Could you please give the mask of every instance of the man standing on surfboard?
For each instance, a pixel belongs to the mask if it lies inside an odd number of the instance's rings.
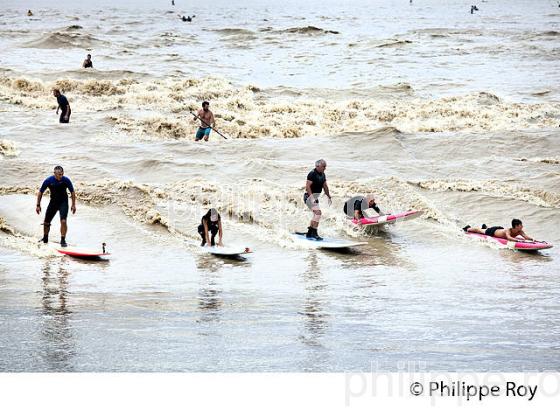
[[[51,222],[57,212],[59,213],[61,224],[61,239],[60,244],[63,248],[67,246],[65,239],[67,231],[68,199],[67,190],[71,193],[72,204],[70,209],[74,215],[76,211],[76,195],[72,183],[69,178],[65,177],[63,168],[57,165],[54,169],[54,175],[46,178],[38,192],[36,210],[37,214],[41,214],[41,200],[44,192],[48,188],[50,192],[50,201],[46,211],[43,225],[44,227],[44,234],[41,241],[48,244],[48,238]]]
[[[202,104],[202,109],[197,110],[197,117],[195,115],[194,121],[196,122],[197,118],[201,122],[196,134],[195,141],[199,141],[204,138],[204,141],[208,141],[211,130],[215,125],[215,121],[214,114],[209,110],[209,101],[204,101]]]
[[[353,218],[360,224],[361,219],[365,217],[364,212],[367,209],[373,209],[380,215],[385,215],[380,209],[376,203],[375,199],[373,195],[370,194],[365,196],[356,196],[345,202],[343,210],[348,217]]]
[[[315,169],[308,173],[306,184],[306,191],[304,195],[304,202],[313,213],[313,215],[306,236],[308,238],[313,238],[317,240],[322,240],[323,238],[318,235],[318,228],[322,213],[319,204],[319,196],[324,189],[330,206],[332,202],[324,171],[326,170],[327,164],[325,160],[321,159],[315,162]]]
[[[488,228],[484,223],[481,228],[474,228],[469,225],[465,226],[463,230],[468,233],[478,233],[484,235],[496,237],[505,239],[509,241],[518,242],[523,241],[516,236],[522,236],[526,240],[531,241],[535,240],[524,233],[523,228],[522,221],[518,219],[513,219],[511,223],[513,228],[505,229],[500,226],[495,226]]]

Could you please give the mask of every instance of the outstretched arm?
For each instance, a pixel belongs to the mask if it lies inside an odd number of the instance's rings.
[[[223,246],[223,241],[222,243],[223,234],[221,218],[218,222],[219,232],[219,240],[218,244],[219,246]]]
[[[523,238],[530,241],[534,241],[534,239],[526,234],[524,231],[521,231],[520,234]]]
[[[205,239],[206,237],[206,246],[210,246],[211,245],[209,236],[208,227],[206,220],[203,220],[203,224]]]

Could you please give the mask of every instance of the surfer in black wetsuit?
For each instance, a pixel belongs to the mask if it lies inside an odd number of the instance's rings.
[[[65,239],[67,231],[68,199],[67,190],[71,193],[72,204],[70,209],[74,215],[76,211],[76,195],[72,183],[69,178],[65,177],[63,168],[57,165],[54,169],[54,175],[45,179],[37,195],[37,201],[36,210],[37,214],[41,214],[41,200],[44,192],[48,188],[50,192],[50,201],[46,211],[43,225],[44,227],[44,234],[41,241],[48,244],[48,238],[51,222],[57,212],[59,213],[61,224],[61,239],[60,243],[63,248],[67,246]]]
[[[198,233],[202,236],[202,241],[201,246],[215,246],[215,238],[216,234],[219,234],[218,246],[223,246],[222,238],[223,234],[221,219],[220,215],[216,209],[212,208],[201,218],[201,223],[198,227]],[[209,234],[212,234],[210,239]]]
[[[367,209],[373,209],[380,215],[385,215],[380,209],[376,203],[375,199],[373,195],[367,195],[366,197],[362,196],[357,196],[352,198],[345,202],[343,210],[348,217],[356,219],[359,224],[361,219],[365,217],[364,212]]]
[[[306,184],[306,191],[303,198],[305,203],[313,213],[312,219],[306,235],[307,238],[313,238],[317,240],[323,240],[318,234],[318,228],[322,213],[319,204],[319,196],[324,189],[330,206],[332,202],[324,171],[326,170],[327,164],[325,160],[321,159],[315,162],[315,169],[308,173]]]
[[[83,68],[93,68],[93,64],[91,58],[91,54],[87,54],[87,56],[83,63]]]
[[[71,110],[70,105],[66,97],[61,94],[60,90],[56,89],[53,89],[53,94],[57,99],[58,107],[57,105],[56,115],[61,110],[59,121],[61,123],[69,123],[69,119],[71,114]]]
[[[468,233],[476,233],[489,236],[506,239],[506,240],[515,242],[522,241],[516,237],[521,236],[526,240],[533,241],[535,240],[523,232],[523,225],[521,220],[517,219],[513,219],[511,223],[512,227],[513,228],[505,229],[501,226],[493,226],[488,228],[485,223],[479,228],[475,228],[468,225],[463,228],[464,231]]]

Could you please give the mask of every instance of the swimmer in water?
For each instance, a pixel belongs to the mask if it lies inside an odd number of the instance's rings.
[[[69,119],[71,114],[71,110],[70,105],[66,97],[62,95],[59,89],[53,89],[53,94],[57,99],[58,104],[56,114],[61,110],[59,121],[61,123],[69,123]]]
[[[91,54],[87,54],[86,58],[83,63],[83,68],[93,68],[93,64],[91,58]]]

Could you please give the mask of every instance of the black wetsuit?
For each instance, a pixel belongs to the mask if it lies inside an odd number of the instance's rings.
[[[323,190],[324,185],[326,181],[326,177],[325,173],[319,173],[315,168],[307,175],[307,180],[312,182],[311,187],[312,192],[316,202],[318,203],[318,199],[319,195]],[[309,195],[306,191],[303,198],[305,203],[309,206],[308,201]]]
[[[86,68],[93,68],[92,60],[86,60],[84,63],[83,67]]]
[[[50,194],[50,201],[46,211],[44,220],[45,224],[50,224],[56,213],[59,212],[60,220],[66,220],[68,213],[68,199],[67,190],[72,193],[75,192],[71,180],[64,175],[59,182],[54,176],[49,176],[43,183],[39,191],[43,194],[48,187]]]
[[[57,97],[57,101],[59,106],[61,110],[61,112],[59,120],[60,123],[67,123],[69,122],[69,118],[71,114],[71,111],[69,103],[67,99],[64,95],[63,96],[62,94]]]
[[[219,231],[219,220],[214,222],[207,218],[206,223],[207,221],[208,230],[211,235],[211,246],[215,246],[215,237],[216,235]],[[198,227],[198,231],[202,238],[202,242],[201,246],[204,246],[206,243],[206,238],[204,228],[204,218],[202,218],[201,223]]]
[[[358,211],[363,215],[363,211],[370,208],[375,210],[379,214],[381,213],[380,208],[375,203],[371,206],[369,206],[369,203],[365,197],[361,196],[357,196],[352,198],[345,203],[343,209],[345,214],[350,217],[354,218],[354,212],[350,214],[348,212],[349,203],[353,207],[353,211]]]

